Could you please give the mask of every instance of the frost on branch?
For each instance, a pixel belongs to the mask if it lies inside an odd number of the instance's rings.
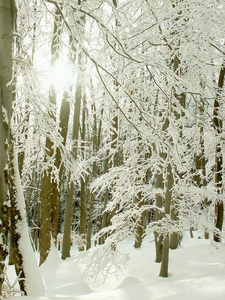
[[[18,289],[17,290],[18,280],[24,280],[18,277],[11,283],[5,271],[4,277],[4,281],[2,289],[2,294],[3,298],[6,298],[14,296],[18,294],[21,294],[19,295],[23,296],[23,292]]]
[[[112,276],[118,277],[123,271],[126,266],[129,259],[129,255],[124,253],[122,253],[118,250],[116,249],[112,249],[112,243],[113,242],[108,239],[104,245],[98,246],[93,249],[89,252],[90,258],[85,271],[85,274],[89,277],[94,280],[96,280],[98,276],[102,275],[104,282],[108,278]]]
[[[71,240],[71,244],[73,244],[74,240],[77,246],[79,248],[77,249],[84,248],[86,244],[86,240],[84,236],[76,234],[76,232],[75,231],[71,231],[70,240]],[[63,235],[62,233],[58,233],[57,238],[57,244],[59,249],[63,248],[62,247],[63,239]]]
[[[2,106],[3,121],[8,125],[9,125],[9,122],[8,115],[7,111],[3,105]]]

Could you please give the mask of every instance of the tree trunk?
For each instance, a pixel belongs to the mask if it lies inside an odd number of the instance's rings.
[[[45,289],[44,284],[39,271],[37,262],[31,245],[26,218],[26,212],[25,205],[22,188],[20,179],[17,156],[13,148],[13,140],[11,137],[10,141],[11,141],[9,150],[9,184],[10,198],[12,214],[13,245],[15,246],[14,251],[14,260],[16,273],[19,279],[20,277],[19,283],[21,291],[23,291],[25,295],[34,296],[45,296]],[[35,277],[33,275],[35,271]]]
[[[67,199],[65,213],[64,226],[64,230],[62,248],[62,253],[61,257],[64,261],[67,257],[70,257],[71,238],[71,231],[72,217],[73,199],[74,189],[74,185],[71,181],[71,185],[69,187],[68,185],[67,195]]]
[[[172,192],[172,190],[174,182],[171,165],[170,166],[170,162],[167,167],[166,189],[165,198],[165,214],[168,215],[171,213]],[[168,232],[163,238],[162,257],[161,267],[160,274],[161,277],[167,277],[168,275],[169,252],[169,250],[170,236]]]
[[[162,261],[161,265],[160,272],[159,276],[162,277],[168,277],[168,273],[169,257],[169,234],[166,234],[163,239],[162,256]]]
[[[89,189],[88,185],[89,181],[89,176],[85,176],[85,181],[82,177],[81,180],[81,185],[80,206],[80,235],[83,241],[80,246],[78,246],[79,251],[84,251],[84,247],[85,241],[87,246],[87,239],[89,238],[87,230],[87,205],[89,197]],[[82,116],[81,135],[81,143],[85,146],[86,128],[86,100],[84,97],[82,112]],[[82,158],[85,159],[85,151],[82,151]],[[90,208],[89,210],[89,215],[90,213]]]
[[[87,228],[87,243],[86,248],[87,250],[91,248],[92,226],[93,222],[93,216],[95,200],[95,195],[93,191],[91,191],[89,209],[89,216]],[[93,153],[94,157],[97,153],[98,149],[98,138],[97,127],[96,110],[95,106],[93,103],[92,108],[94,120],[92,138],[92,143]],[[93,162],[92,171],[92,180],[93,180],[97,177],[98,171],[98,166],[96,162]]]
[[[53,194],[55,191],[55,185],[52,180],[52,166],[50,166],[44,172],[42,184],[42,194],[41,217],[40,242],[40,265],[45,261],[48,255],[51,245],[51,239],[53,238],[56,244],[57,232],[58,220],[59,202],[59,198]],[[56,63],[59,58],[59,52],[60,38],[62,26],[62,21],[60,12],[57,7],[55,14],[53,35],[51,47],[51,64],[52,68]],[[56,94],[55,87],[51,85],[50,89],[49,96],[50,105],[53,105],[54,111],[49,113],[49,117],[56,121]],[[47,136],[46,141],[46,146],[45,163],[48,163],[47,155],[52,158],[54,154],[54,141],[51,140],[49,136]]]
[[[107,220],[108,212],[104,211],[106,210],[107,202],[108,204],[109,193],[109,189],[107,188],[105,192],[105,193],[102,198],[103,204],[103,214],[102,218],[101,229],[107,227],[108,225]],[[105,239],[107,238],[107,234],[105,233],[104,235],[100,237],[99,242],[100,245],[105,243]]]
[[[51,216],[52,230],[52,235],[55,245],[56,245],[58,231],[59,221],[59,209],[61,193],[61,188],[63,177],[62,179],[63,173],[63,163],[61,154],[61,150],[58,148],[56,149],[55,162],[55,167],[59,170],[58,181],[59,182],[52,182],[51,207],[52,206]],[[70,103],[66,100],[68,100],[68,94],[65,92],[63,96],[62,103],[61,102],[59,127],[61,130],[61,135],[63,139],[63,143],[62,141],[63,146],[65,146],[68,132],[68,128],[70,111]]]
[[[186,97],[184,93],[177,94],[175,90],[174,92],[174,96],[177,101],[177,103],[174,108],[174,113],[176,120],[178,120],[184,116],[184,114],[182,110],[178,113],[176,110],[177,106],[180,106],[185,109]],[[171,219],[175,221],[177,221],[178,220],[178,216],[177,203],[180,199],[173,199],[171,203]],[[172,232],[169,239],[170,243],[170,247],[171,249],[175,249],[177,248],[179,243],[178,234],[177,232]],[[179,58],[175,55],[173,63],[173,70],[175,74],[179,77],[183,76],[182,75],[182,69],[180,69],[180,62]],[[182,138],[183,134],[183,127],[181,124],[178,128],[180,138]]]
[[[86,175],[86,179],[85,181],[82,177],[81,180],[81,192],[80,203],[81,201],[80,208],[80,235],[83,241],[86,241],[86,228],[87,210],[87,196],[85,192],[86,182],[88,182],[88,179]],[[84,243],[80,244],[82,245],[78,245],[79,252],[80,251],[84,251]]]
[[[47,173],[47,171],[44,172],[44,176],[42,181],[41,208],[41,223],[39,239],[40,261],[40,265],[45,261],[47,257],[50,250],[51,244],[51,200],[50,202],[51,196],[51,168],[49,168]]]
[[[66,203],[65,212],[65,216],[64,231],[63,235],[62,254],[62,259],[67,259],[65,258],[70,257],[70,249],[71,245],[70,240],[71,232],[72,216],[73,198],[74,190],[75,186],[73,181],[72,181],[68,183],[68,189]],[[79,75],[78,74],[77,80],[75,98],[74,114],[73,125],[73,131],[72,138],[74,142],[73,156],[75,160],[77,159],[78,143],[79,132],[80,118],[81,103],[82,93],[81,79]],[[81,53],[78,53],[78,67],[80,70],[81,66]]]
[[[90,249],[91,247],[92,228],[92,224],[93,220],[92,221],[94,208],[95,195],[92,192],[90,198],[89,213],[89,217],[87,229],[87,241],[86,250]]]
[[[215,205],[216,205],[215,209],[216,213],[216,227],[220,232],[222,231],[223,221],[223,210],[224,212],[222,195],[223,193],[223,160],[221,140],[220,136],[222,132],[223,126],[222,117],[220,114],[221,103],[220,94],[222,90],[224,84],[225,70],[225,60],[223,65],[220,71],[218,83],[218,92],[215,99],[214,104],[213,120],[214,126],[218,136],[215,153],[215,188],[218,195],[218,198]],[[221,241],[221,236],[215,232],[214,237],[214,241],[219,242]]]
[[[158,208],[162,208],[163,206],[163,200],[164,186],[163,169],[161,169],[161,170],[157,172],[155,187],[160,190],[160,192],[156,194],[156,200],[155,198],[156,205]],[[155,241],[156,257],[156,262],[161,262],[162,260],[163,239],[163,235],[160,233],[160,234],[157,232],[154,233],[155,237]],[[155,220],[156,222],[161,220],[163,216],[162,212],[161,212],[158,210],[156,210],[155,213]],[[169,123],[167,117],[166,118],[163,124],[162,129],[163,133],[168,127]],[[165,161],[166,157],[166,154],[161,152],[160,151],[159,155],[162,160]]]
[[[162,249],[163,245],[162,244],[163,240],[163,236],[157,232],[154,233],[155,239],[155,243],[156,257],[155,261],[159,263],[162,259]],[[163,180],[163,176],[161,172],[159,172],[158,171],[155,185],[157,189],[161,189],[163,192],[164,187]],[[162,196],[159,192],[156,196],[156,205],[158,208],[162,208],[163,204]],[[155,213],[155,220],[156,222],[161,220],[162,218],[162,213],[158,210],[156,210]]]
[[[0,136],[1,140],[0,147],[0,221],[0,233],[1,237],[0,242],[0,296],[2,293],[2,286],[4,279],[4,274],[5,260],[8,253],[7,243],[9,227],[8,200],[7,194],[8,184],[7,159],[7,147],[9,139],[9,129],[12,112],[12,86],[7,84],[12,80],[12,49],[13,31],[14,23],[16,20],[16,9],[14,0],[0,0],[0,71]]]
[[[144,217],[142,211],[141,216],[138,216],[135,230],[135,240],[134,247],[137,249],[141,248],[143,237],[144,230],[143,221]],[[138,200],[137,208],[139,208],[140,209],[143,204],[143,203],[144,202],[140,201],[141,197],[141,193],[139,193]]]
[[[204,104],[203,99],[200,99],[200,102],[198,106],[200,117],[199,127],[200,141],[200,150],[201,150],[199,155],[197,155],[195,165],[196,169],[196,173],[194,177],[194,180],[196,184],[199,188],[204,187],[204,189],[207,185],[206,176],[206,168],[205,155],[204,136],[204,127],[203,129],[204,123],[203,125],[204,117]],[[204,197],[204,199],[201,204],[202,204],[204,210],[208,208],[209,204],[207,197]],[[206,226],[204,235],[207,240],[209,238],[209,234]]]

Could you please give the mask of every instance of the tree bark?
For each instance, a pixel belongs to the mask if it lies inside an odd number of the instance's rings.
[[[16,20],[16,8],[14,0],[0,0],[0,71],[0,136],[1,140],[0,147],[0,221],[0,262],[0,296],[2,293],[2,286],[4,279],[4,274],[5,260],[8,253],[7,243],[9,227],[9,219],[8,208],[9,206],[7,193],[8,185],[7,156],[7,148],[9,137],[9,129],[12,112],[12,87],[9,83],[12,79],[12,52],[13,30],[14,24]]]
[[[41,223],[39,243],[40,255],[40,265],[45,261],[48,255],[51,246],[52,230],[52,220],[54,220],[53,224],[57,223],[58,213],[58,206],[59,208],[58,198],[53,197],[52,190],[52,166],[48,166],[43,175],[42,186],[42,192],[41,215]],[[54,22],[54,28],[52,41],[51,48],[51,66],[54,66],[59,57],[59,52],[58,54],[59,46],[59,38],[61,31],[61,22],[60,15],[58,9],[56,9],[55,17]],[[49,96],[50,105],[53,105],[55,111],[50,113],[49,117],[56,121],[56,92],[54,86],[51,86]],[[53,147],[54,143],[48,135],[46,138],[46,151],[44,163],[48,163],[48,158],[46,156],[53,157],[54,153]]]
[[[144,226],[143,222],[144,218],[143,212],[141,212],[141,216],[138,216],[136,221],[135,236],[135,240],[134,247],[137,249],[141,248],[143,237],[144,230]],[[141,201],[142,194],[140,191],[137,196],[135,200],[137,207],[137,208],[139,211],[142,205],[143,205],[143,201]]]
[[[70,257],[70,249],[71,245],[70,240],[71,233],[72,215],[73,200],[74,190],[75,186],[73,181],[72,181],[68,183],[68,189],[66,203],[65,212],[65,216],[64,231],[63,235],[62,254],[62,259],[67,259],[65,258]],[[74,142],[73,154],[73,158],[76,160],[77,159],[78,145],[79,132],[80,120],[81,102],[82,94],[82,90],[80,74],[78,74],[77,79],[75,98],[74,114],[73,125],[73,130],[72,139]],[[81,66],[81,53],[78,53],[78,67],[80,70]],[[70,173],[69,178],[71,178],[70,176],[71,174]]]
[[[55,163],[54,161],[55,167],[59,170],[58,181],[59,182],[52,182],[51,204],[52,209],[51,214],[52,231],[52,235],[55,245],[56,245],[58,231],[59,221],[59,209],[61,193],[61,188],[63,177],[62,179],[63,173],[63,163],[62,158],[61,151],[57,146],[55,158]],[[65,92],[63,96],[62,103],[61,102],[59,127],[61,130],[61,135],[63,139],[62,143],[64,147],[66,144],[68,129],[70,110],[70,104],[67,100],[69,95]]]
[[[221,140],[220,135],[221,135],[223,126],[222,117],[220,114],[221,103],[220,102],[220,94],[224,84],[225,70],[225,60],[224,63],[220,71],[218,83],[218,92],[215,99],[214,104],[213,121],[214,125],[218,138],[215,151],[215,187],[218,197],[218,198],[215,205],[216,217],[216,228],[220,231],[222,231],[223,221],[223,214],[224,208],[222,196],[223,192],[223,177],[222,179],[223,171],[223,160]],[[221,241],[221,236],[215,232],[214,237],[214,241],[219,242]]]
[[[200,116],[199,127],[199,131],[200,139],[199,137],[200,145],[200,153],[201,154],[197,155],[195,165],[196,169],[196,173],[194,177],[194,180],[196,184],[199,188],[204,187],[204,189],[207,185],[206,176],[206,166],[205,155],[204,136],[204,130],[203,126],[204,126],[203,122],[204,114],[204,104],[203,99],[200,99],[200,103],[198,104],[198,108]],[[205,210],[209,207],[209,202],[207,197],[204,197],[204,199],[201,204],[203,205],[203,209]],[[204,235],[206,240],[207,239],[209,238],[209,234],[206,226]]]
[[[155,187],[161,191],[156,194],[155,204],[156,203],[157,208],[162,208],[163,206],[163,202],[164,184],[163,171],[161,168],[161,170],[157,172]],[[156,258],[156,262],[161,262],[162,260],[163,239],[163,235],[160,233],[156,232],[154,233],[155,239]],[[155,220],[156,222],[161,220],[163,216],[162,212],[161,212],[158,210],[156,210],[155,213]],[[162,131],[164,132],[167,128],[169,123],[168,124],[168,122],[167,116],[162,127]],[[166,154],[160,152],[159,155],[160,159],[161,158],[164,162],[166,158]]]
[[[168,273],[169,257],[169,234],[166,234],[163,238],[162,256],[162,261],[161,265],[160,272],[159,276],[162,277],[168,277]]]
[[[166,189],[165,198],[165,214],[168,215],[171,213],[172,192],[172,189],[174,182],[171,165],[170,162],[167,167]],[[168,275],[169,254],[169,248],[170,238],[170,234],[168,233],[166,234],[165,234],[163,238],[162,257],[161,267],[160,272],[160,276],[163,277],[167,277]]]

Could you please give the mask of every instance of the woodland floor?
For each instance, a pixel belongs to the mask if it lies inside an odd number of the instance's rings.
[[[225,245],[216,245],[208,240],[200,239],[196,231],[195,236],[192,240],[187,233],[184,237],[181,244],[177,250],[170,251],[169,274],[169,278],[162,278],[158,277],[160,265],[154,262],[155,254],[153,237],[146,237],[140,250],[137,250],[132,247],[133,243],[133,239],[127,240],[121,243],[117,248],[121,251],[129,253],[130,259],[127,267],[118,278],[112,277],[108,279],[104,284],[101,274],[96,281],[83,275],[85,268],[87,257],[85,256],[78,261],[77,256],[79,255],[74,247],[73,253],[71,257],[65,261],[60,260],[60,254],[55,250],[51,250],[48,259],[41,267],[41,273],[45,281],[47,296],[43,298],[37,297],[27,297],[26,300],[51,300],[56,298],[61,299],[72,300],[171,300],[225,300]],[[13,281],[13,269],[8,269],[9,276]],[[17,297],[11,297],[7,299],[14,299]]]

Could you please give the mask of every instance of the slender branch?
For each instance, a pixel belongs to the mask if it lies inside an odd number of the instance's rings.
[[[112,99],[115,103],[117,107],[118,108],[125,118],[137,131],[138,132],[140,133],[140,130],[129,120],[124,112],[112,94],[108,88],[104,81],[97,65],[96,64],[96,69],[100,79],[106,90]]]

